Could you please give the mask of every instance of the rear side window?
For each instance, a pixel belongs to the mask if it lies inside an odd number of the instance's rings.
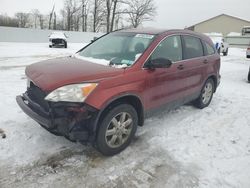
[[[215,53],[215,51],[213,47],[209,44],[206,42],[204,42],[205,50],[206,51],[206,55],[211,55]]]
[[[152,60],[159,58],[163,58],[168,59],[174,62],[182,60],[182,47],[181,40],[180,36],[176,35],[177,36],[172,36],[168,37],[160,43],[153,53],[151,57]]]
[[[184,58],[187,59],[199,57],[203,56],[204,52],[203,54],[203,47],[200,39],[195,37],[189,36],[183,36],[184,44]]]

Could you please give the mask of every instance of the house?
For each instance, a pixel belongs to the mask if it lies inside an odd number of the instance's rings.
[[[209,19],[196,24],[186,28],[197,32],[204,33],[221,33],[225,36],[232,32],[241,33],[244,26],[250,26],[250,21],[246,20],[236,17],[225,14],[221,14],[221,15],[216,16]]]

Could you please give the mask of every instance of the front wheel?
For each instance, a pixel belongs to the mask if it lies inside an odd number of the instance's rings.
[[[106,113],[100,125],[99,129],[97,133],[96,145],[99,152],[100,151],[103,155],[110,156],[115,155],[123,150],[129,145],[131,141],[134,136],[137,129],[138,120],[138,116],[136,111],[133,106],[132,106],[128,104],[122,104],[113,108]]]
[[[194,101],[194,105],[198,108],[202,109],[208,106],[210,103],[212,99],[214,91],[215,91],[215,85],[213,80],[212,79],[208,79],[203,87],[200,95],[199,98]]]

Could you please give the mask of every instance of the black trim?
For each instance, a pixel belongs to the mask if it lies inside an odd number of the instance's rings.
[[[102,114],[106,109],[106,108],[114,102],[120,100],[118,99],[122,99],[124,97],[135,97],[140,101],[142,109],[142,111],[140,115],[141,116],[140,121],[142,121],[141,123],[141,127],[144,123],[144,107],[142,101],[140,97],[134,94],[126,93],[127,94],[122,94],[114,97],[102,106],[101,110],[99,111],[95,121],[93,125],[93,131],[96,132],[96,129],[97,131],[99,121]]]

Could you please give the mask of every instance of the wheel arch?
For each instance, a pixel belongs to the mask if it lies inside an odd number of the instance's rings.
[[[215,75],[211,75],[206,79],[209,80],[207,79],[212,79],[214,83],[214,87],[215,85],[214,89],[214,93],[215,93],[218,85],[218,81],[216,76]]]
[[[140,97],[134,94],[123,94],[125,95],[121,95],[114,98],[105,104],[99,112],[98,117],[97,115],[96,121],[93,128],[93,131],[96,132],[101,121],[104,117],[107,112],[112,108],[120,104],[128,104],[132,105],[135,109],[137,113],[138,117],[138,124],[139,126],[143,126],[144,122],[144,109],[141,98]]]

